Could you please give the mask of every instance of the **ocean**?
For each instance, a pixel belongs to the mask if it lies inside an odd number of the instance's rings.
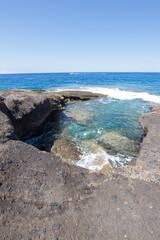
[[[139,145],[142,140],[144,134],[138,120],[141,115],[150,111],[150,106],[160,105],[160,73],[43,73],[38,74],[0,74],[0,90],[11,89],[48,89],[49,91],[71,90],[91,91],[97,93],[107,94],[109,98],[101,98],[82,102],[80,101],[68,104],[60,117],[61,119],[61,131],[55,133],[49,129],[48,139],[54,135],[55,142],[60,144],[65,142],[70,147],[70,151],[78,151],[80,156],[78,160],[74,158],[74,154],[67,155],[73,155],[64,160],[92,170],[101,170],[107,163],[115,167],[119,167],[129,163],[133,159],[137,157],[139,150]],[[28,143],[38,146],[39,142],[44,142],[46,138],[44,135],[28,140]],[[58,148],[53,148],[53,153],[63,157]]]

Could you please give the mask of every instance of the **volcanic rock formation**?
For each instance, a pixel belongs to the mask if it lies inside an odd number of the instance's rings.
[[[87,170],[64,162],[59,158],[50,153],[40,151],[36,148],[21,141],[22,136],[33,128],[40,124],[52,113],[56,110],[62,109],[64,102],[65,96],[60,94],[48,93],[44,91],[4,91],[0,93],[0,239],[5,240],[36,240],[40,239],[47,240],[87,240],[91,239],[98,240],[120,240],[124,239],[133,240],[158,240],[160,237],[160,201],[160,188],[159,184],[160,176],[160,147],[159,143],[160,137],[160,111],[158,110],[144,115],[140,118],[140,122],[146,133],[136,163],[122,168],[113,169],[104,174],[100,173],[91,173]]]

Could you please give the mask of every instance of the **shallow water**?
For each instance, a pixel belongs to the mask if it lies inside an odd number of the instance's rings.
[[[123,166],[137,156],[143,132],[138,120],[141,114],[145,113],[150,111],[150,106],[156,105],[160,105],[160,73],[58,73],[50,73],[48,74],[12,74],[0,75],[0,89],[53,89],[59,91],[66,89],[71,90],[76,90],[89,91],[97,93],[107,94],[110,98],[98,99],[83,102],[79,101],[67,105],[65,111],[59,117],[58,126],[52,119],[48,125],[43,127],[43,131],[45,132],[30,138],[27,142],[36,146],[42,149],[53,150],[54,153],[61,156],[66,161],[94,170],[100,170],[106,163],[114,167]],[[69,149],[65,154],[62,154],[61,144],[65,144],[65,147]],[[53,142],[58,145],[52,149]],[[78,153],[80,158],[76,157]]]
[[[149,111],[149,104],[140,104],[139,100],[135,101],[122,101],[114,99],[109,98],[105,99],[101,99],[91,100],[84,102],[80,101],[69,104],[66,106],[66,110],[64,110],[64,114],[68,117],[63,123],[63,127],[65,130],[65,136],[62,132],[61,136],[70,139],[70,141],[74,142],[77,147],[81,149],[82,155],[80,160],[76,164],[83,167],[88,168],[92,170],[99,170],[106,164],[110,164],[114,167],[123,166],[136,157],[139,151],[139,145],[143,132],[142,128],[138,122],[139,116],[143,113]]]

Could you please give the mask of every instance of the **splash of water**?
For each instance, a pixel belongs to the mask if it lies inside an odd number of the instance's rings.
[[[119,88],[115,88],[97,87],[81,87],[74,89],[75,88],[68,89],[64,89],[68,91],[73,91],[77,90],[82,91],[88,91],[94,93],[104,94],[107,95],[112,98],[122,100],[127,100],[142,99],[142,100],[156,103],[160,104],[160,96],[154,95],[147,92],[138,92],[130,91],[120,90]],[[57,93],[59,91],[62,91],[62,89],[56,89]]]

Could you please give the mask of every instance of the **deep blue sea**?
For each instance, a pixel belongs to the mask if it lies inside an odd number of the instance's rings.
[[[0,74],[0,90],[9,89],[56,89],[57,92],[63,89],[89,91],[106,94],[110,97],[103,99],[99,99],[82,102],[80,101],[73,103],[67,105],[64,113],[66,117],[63,123],[63,131],[57,135],[57,139],[64,139],[77,147],[82,153],[81,159],[75,164],[94,170],[99,170],[106,164],[110,164],[114,167],[121,166],[128,163],[129,161],[137,156],[139,149],[139,144],[142,138],[143,131],[138,121],[140,115],[150,111],[150,106],[156,105],[160,105],[160,73],[43,73],[38,74]],[[33,142],[38,140],[33,139]]]

